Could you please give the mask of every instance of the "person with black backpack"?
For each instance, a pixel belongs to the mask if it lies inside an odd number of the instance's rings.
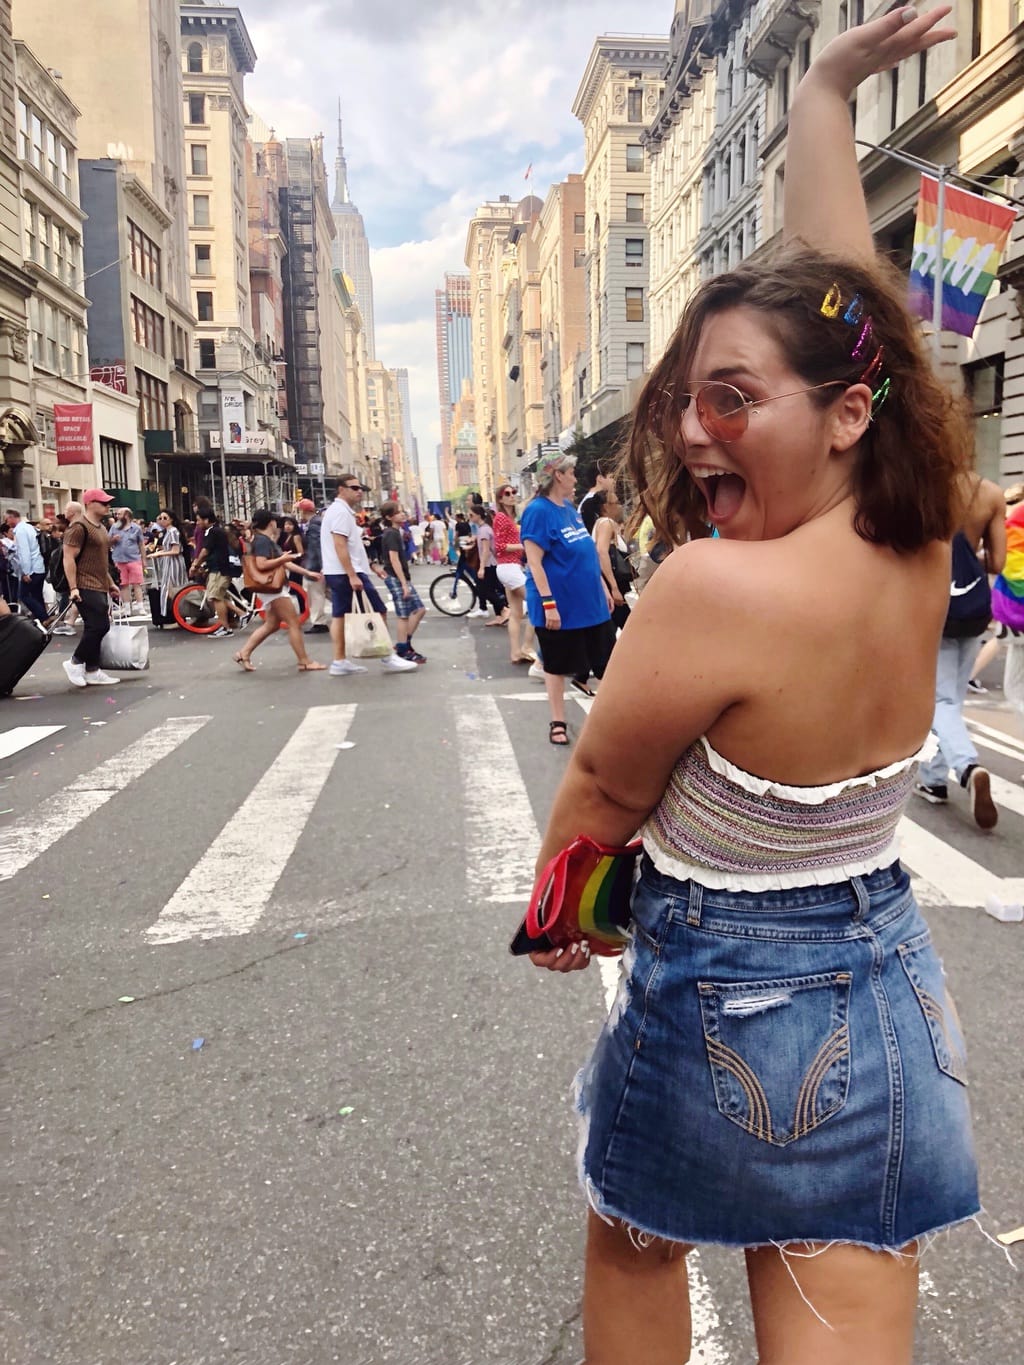
[[[932,731],[937,741],[936,753],[920,765],[915,792],[933,805],[948,802],[948,778],[951,771],[963,789],[969,793],[974,820],[981,829],[994,829],[999,813],[992,798],[990,773],[978,763],[978,754],[964,721],[962,709],[981,641],[991,619],[991,593],[988,575],[1001,573],[1006,555],[1005,504],[1001,488],[973,473],[964,491],[965,516],[952,541],[950,601],[938,655],[935,710]]]

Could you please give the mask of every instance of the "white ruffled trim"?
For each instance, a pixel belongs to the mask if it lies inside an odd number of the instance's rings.
[[[651,840],[644,836],[644,850],[659,872],[680,881],[692,880],[711,890],[747,892],[786,890],[813,885],[830,885],[857,876],[865,876],[889,866],[899,858],[899,842],[894,838],[886,848],[871,858],[851,863],[839,864],[774,873],[757,873],[725,870],[688,863],[668,855]]]
[[[753,795],[760,797],[768,795],[803,805],[818,805],[850,789],[860,786],[874,787],[881,781],[906,771],[915,764],[926,761],[936,753],[938,745],[935,734],[930,732],[923,745],[913,756],[897,761],[871,773],[822,786],[792,786],[761,778],[749,773],[732,763],[716,751],[704,735],[700,739],[712,770]],[[859,872],[849,875],[863,875]]]

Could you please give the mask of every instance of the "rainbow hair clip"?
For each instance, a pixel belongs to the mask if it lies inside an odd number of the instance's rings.
[[[857,381],[871,385],[880,378],[883,364],[884,346],[875,343],[872,317],[865,310],[864,299],[859,292],[854,293],[844,310],[842,295],[839,285],[834,281],[825,294],[819,309],[820,314],[830,320],[841,317],[842,322],[852,328],[859,329],[849,354],[851,360],[863,360],[875,349]],[[872,416],[880,409],[890,392],[891,380],[887,378],[873,391]]]

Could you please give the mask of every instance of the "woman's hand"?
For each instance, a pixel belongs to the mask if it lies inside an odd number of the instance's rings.
[[[812,64],[805,78],[809,84],[824,82],[848,100],[859,85],[870,76],[891,68],[913,55],[955,37],[956,29],[937,26],[951,12],[952,6],[942,5],[921,15],[911,6],[896,9],[871,22],[850,28],[828,43]]]
[[[589,945],[585,939],[582,943],[573,943],[564,948],[532,952],[528,955],[535,966],[555,972],[565,973],[588,968],[590,961]]]

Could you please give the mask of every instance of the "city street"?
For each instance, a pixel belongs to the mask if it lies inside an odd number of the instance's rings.
[[[69,689],[61,666],[76,642],[56,638],[12,699],[0,701],[0,890],[13,1006],[4,1044],[14,1127],[6,1199],[12,1236],[4,1360],[14,1365],[575,1365],[582,1356],[578,1309],[585,1206],[575,1181],[576,1130],[569,1089],[606,1012],[614,967],[555,978],[509,956],[506,946],[527,901],[539,833],[567,756],[548,744],[544,687],[508,661],[507,633],[430,612],[415,640],[430,662],[414,676],[298,674],[283,634],[256,653],[257,673],[245,676],[230,659],[239,642],[150,631],[151,667],[111,688]],[[984,1215],[934,1242],[922,1265],[919,1365],[1007,1365],[1023,1353],[1019,1279],[994,1237],[1024,1224],[1024,1072],[1020,1042],[1024,923],[1001,923],[984,911],[986,895],[1019,900],[1024,889],[1024,731],[996,690],[966,708],[1002,814],[996,832],[982,836],[957,791],[946,809],[911,802],[903,844],[968,1034]],[[755,1358],[742,1255],[711,1248],[690,1257],[696,1363],[746,1365]],[[579,734],[588,701],[569,702],[570,733]],[[327,662],[330,639],[314,636],[309,651]]]

